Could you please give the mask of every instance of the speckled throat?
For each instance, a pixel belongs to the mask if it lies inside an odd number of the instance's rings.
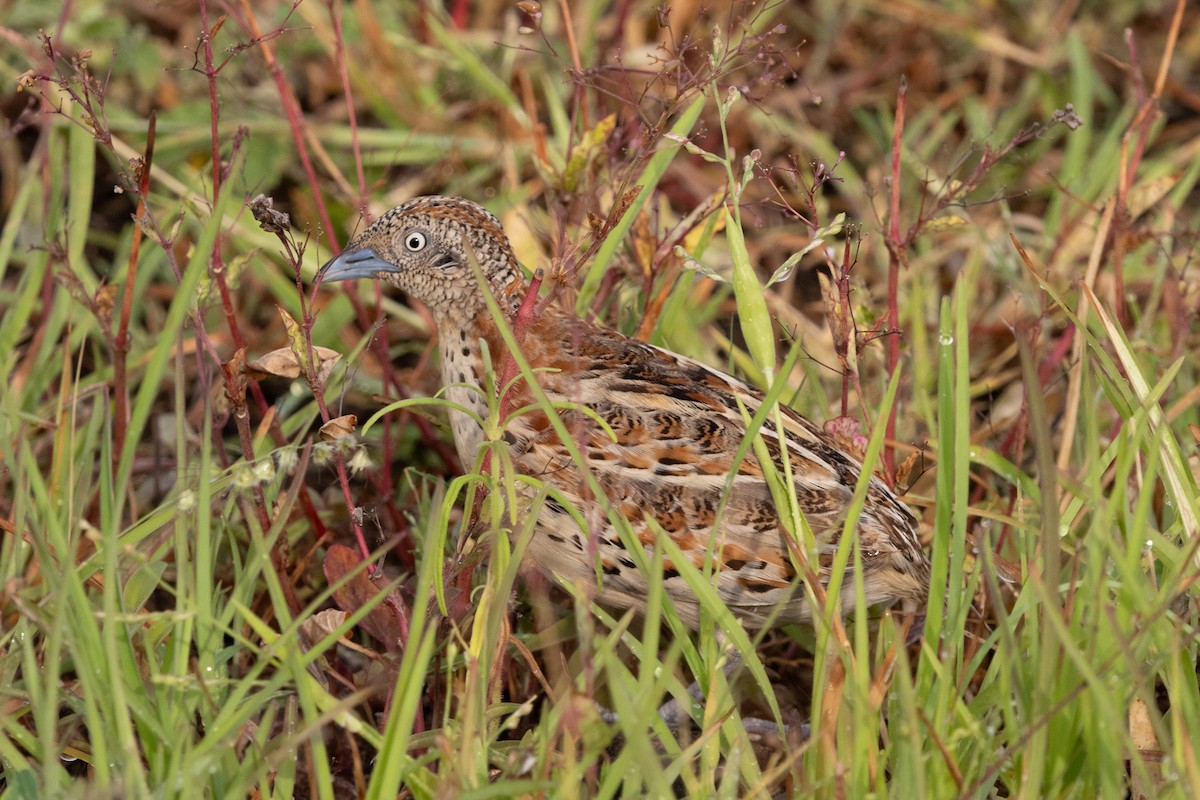
[[[498,354],[493,346],[497,341],[494,326],[489,319],[481,326],[476,319],[463,320],[449,318],[443,323],[439,320],[438,333],[441,376],[444,398],[486,421],[489,413],[488,392],[495,392],[495,387],[487,387],[484,372],[483,346],[486,341],[493,360]],[[484,437],[484,431],[470,414],[451,409],[449,415],[455,445],[464,471],[472,469]]]

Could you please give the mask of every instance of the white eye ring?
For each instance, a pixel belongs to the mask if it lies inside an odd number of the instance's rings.
[[[409,252],[419,252],[425,248],[427,243],[427,238],[424,233],[417,231],[410,231],[405,236],[404,241],[404,245]]]

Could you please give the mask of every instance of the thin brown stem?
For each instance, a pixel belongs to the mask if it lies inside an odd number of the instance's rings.
[[[887,244],[889,255],[887,297],[888,314],[887,359],[889,374],[894,374],[900,363],[900,332],[898,302],[899,271],[904,260],[904,252],[907,243],[900,240],[900,197],[902,140],[906,114],[907,80],[902,76],[898,91],[892,142],[891,179]],[[884,473],[890,485],[895,485],[895,459],[896,409],[894,405],[889,411],[885,429],[885,443],[881,458]]]
[[[128,332],[132,309],[132,300],[137,278],[140,249],[144,236],[144,228],[140,225],[134,225],[117,333],[113,345],[114,372],[113,385],[115,403],[113,464],[117,465],[121,461],[129,416],[128,364],[129,340]],[[151,112],[148,122],[146,151],[141,160],[140,171],[138,178],[138,202],[135,214],[135,219],[141,219],[147,212],[146,199],[148,194],[156,134],[156,114]]]

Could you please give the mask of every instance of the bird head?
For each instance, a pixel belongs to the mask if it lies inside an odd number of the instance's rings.
[[[322,281],[336,281],[363,278],[379,278],[397,287],[429,307],[435,315],[471,314],[484,304],[483,295],[470,259],[475,259],[497,297],[518,296],[523,279],[510,245],[498,219],[477,204],[456,197],[426,196],[413,199],[388,211],[321,268],[319,275]]]

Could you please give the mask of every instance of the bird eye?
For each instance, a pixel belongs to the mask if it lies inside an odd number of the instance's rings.
[[[411,231],[405,235],[404,244],[407,250],[411,252],[418,252],[424,249],[427,243],[426,235],[418,231]]]

